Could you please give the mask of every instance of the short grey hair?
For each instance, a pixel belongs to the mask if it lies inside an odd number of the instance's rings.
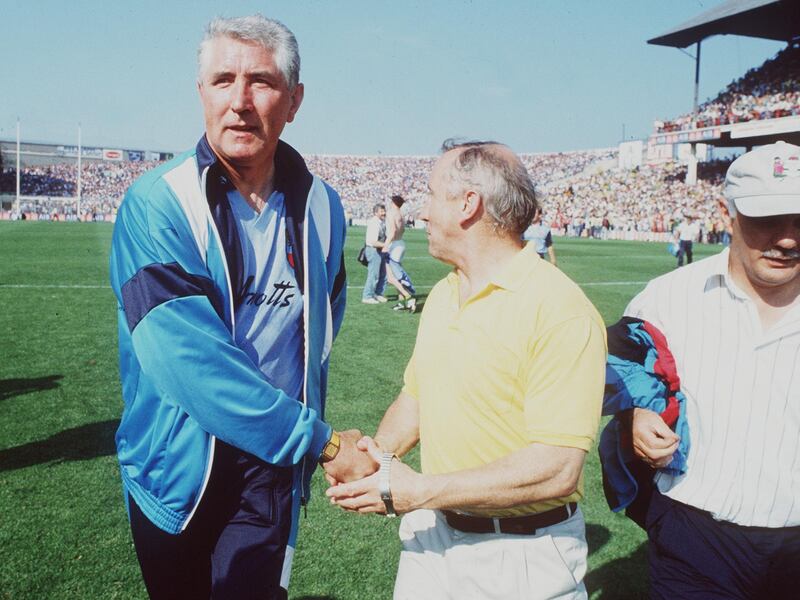
[[[207,43],[217,38],[226,37],[246,42],[254,42],[273,52],[276,64],[283,75],[288,88],[293,91],[299,82],[300,66],[300,60],[298,43],[293,33],[282,22],[267,18],[259,14],[249,16],[230,18],[216,17],[207,25],[204,36],[198,49],[198,65],[202,66],[202,56]]]
[[[453,139],[447,139],[442,146],[443,153],[455,150],[462,150],[454,162],[454,172],[451,176],[451,184],[448,189],[448,196],[455,195],[463,191],[466,186],[474,187],[483,197],[485,209],[496,228],[518,237],[530,224],[538,207],[534,185],[526,169],[519,159],[511,160],[499,153],[497,148],[506,146],[494,141],[475,141],[459,142]]]

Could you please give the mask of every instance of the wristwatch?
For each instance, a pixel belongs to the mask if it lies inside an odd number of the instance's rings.
[[[340,449],[340,437],[338,432],[332,431],[331,437],[323,448],[319,461],[321,464],[333,460],[337,455]]]

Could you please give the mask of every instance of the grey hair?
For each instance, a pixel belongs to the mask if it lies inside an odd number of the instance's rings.
[[[276,65],[282,73],[289,90],[293,91],[299,82],[300,66],[300,60],[298,43],[293,33],[282,23],[276,20],[267,18],[259,14],[249,16],[230,18],[216,17],[207,25],[204,36],[198,49],[198,65],[202,65],[202,56],[207,43],[219,37],[226,37],[247,42],[254,42],[273,52]]]
[[[454,162],[454,171],[448,191],[448,196],[458,194],[467,186],[471,186],[481,193],[486,211],[496,228],[518,237],[530,224],[538,207],[534,185],[526,169],[519,159],[509,160],[497,151],[498,147],[505,145],[492,141],[475,141],[459,142],[449,138],[442,145],[443,154],[452,150],[462,150]]]
[[[385,209],[385,204],[381,202],[380,202],[373,204],[373,208],[372,211],[374,215],[378,213],[381,209]]]

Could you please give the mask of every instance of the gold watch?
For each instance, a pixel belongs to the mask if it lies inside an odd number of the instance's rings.
[[[337,455],[340,449],[340,437],[338,432],[332,431],[331,437],[323,448],[322,452],[319,459],[319,463],[325,463],[334,459]]]

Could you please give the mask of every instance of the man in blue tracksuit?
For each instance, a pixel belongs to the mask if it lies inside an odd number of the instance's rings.
[[[359,431],[335,432],[323,420],[329,352],[343,317],[346,291],[343,257],[345,221],[339,195],[308,170],[298,152],[278,139],[286,123],[292,122],[303,98],[297,41],[282,23],[259,16],[212,20],[200,47],[198,88],[204,110],[206,132],[194,149],[144,175],[130,187],[118,213],[111,251],[111,282],[118,301],[121,382],[125,406],[116,442],[135,547],[148,592],[154,598],[285,598],[301,505],[308,500],[311,474],[320,461],[332,479],[347,480],[371,473],[375,468],[368,456],[356,449]]]

